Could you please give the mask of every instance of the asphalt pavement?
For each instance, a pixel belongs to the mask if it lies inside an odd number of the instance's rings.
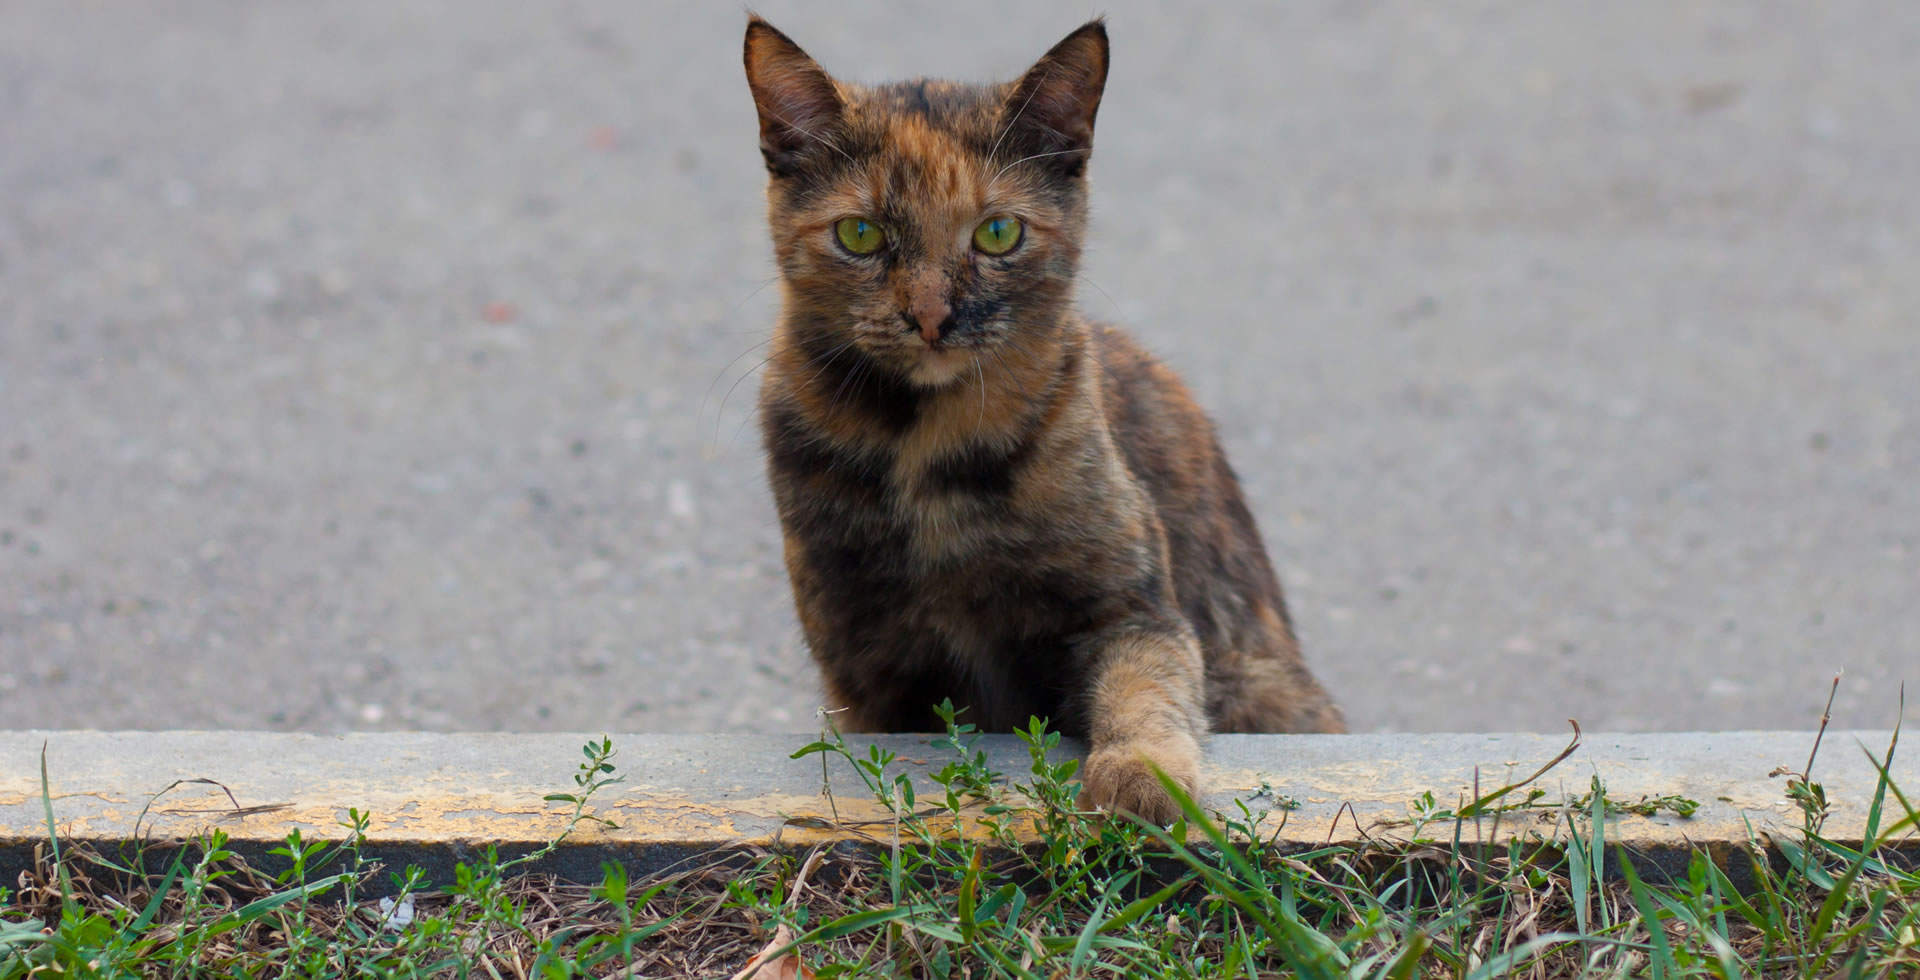
[[[754,114],[741,72],[739,5],[478,0],[283,2],[9,0],[0,10],[0,728],[802,731],[812,727],[819,689],[796,632],[750,409],[775,303]],[[1130,327],[1183,373],[1217,419],[1283,577],[1311,661],[1361,731],[1810,728],[1839,670],[1836,725],[1884,728],[1898,716],[1897,683],[1920,680],[1920,13],[1912,3],[1316,3],[1111,4],[1113,63],[1093,158],[1094,216],[1081,307]],[[758,9],[845,78],[1011,78],[1089,13],[1079,6],[1011,3],[767,3]]]

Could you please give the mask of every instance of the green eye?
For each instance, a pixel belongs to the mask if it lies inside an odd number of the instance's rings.
[[[841,218],[835,225],[836,236],[841,245],[855,255],[867,255],[878,251],[885,242],[885,235],[881,228],[864,218],[856,217]]]
[[[1023,225],[1016,217],[1002,216],[989,219],[978,226],[973,235],[974,246],[982,252],[991,255],[1001,255],[1009,252],[1022,241]]]

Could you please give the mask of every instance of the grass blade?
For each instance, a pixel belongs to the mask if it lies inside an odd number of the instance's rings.
[[[1103,892],[1081,931],[1075,944],[1069,962],[1069,974],[1077,977],[1084,968],[1095,937],[1104,923],[1104,913],[1116,892],[1137,877],[1138,871],[1131,871],[1113,880]]]
[[[198,933],[203,938],[212,938],[254,922],[268,912],[293,902],[314,897],[349,879],[351,874],[338,874],[258,899],[220,917]]]
[[[51,801],[47,759],[48,742],[43,741],[40,757],[40,789],[51,854],[61,886],[63,915],[68,917],[77,916],[80,912],[74,894],[70,872],[64,860]]]
[[[1591,838],[1588,852],[1591,862],[1593,894],[1597,896],[1605,896],[1605,884],[1606,811],[1604,787],[1597,775],[1590,781],[1591,797],[1589,818]],[[1610,909],[1603,897],[1598,903],[1601,924],[1608,927],[1612,926]]]
[[[1623,845],[1616,845],[1618,849],[1619,867],[1628,887],[1630,895],[1648,933],[1651,949],[1649,962],[1652,980],[1665,980],[1679,975],[1679,965],[1675,962],[1669,939],[1657,909]]]
[[[1175,881],[1152,894],[1134,901],[1106,921],[1101,928],[1101,932],[1111,932],[1125,927],[1148,912],[1158,909],[1170,898],[1193,883],[1194,875],[1188,872]]]
[[[1466,976],[1466,980],[1494,980],[1518,973],[1517,967],[1556,946],[1586,941],[1589,937],[1580,934],[1550,933],[1536,937],[1508,951],[1490,958]]]

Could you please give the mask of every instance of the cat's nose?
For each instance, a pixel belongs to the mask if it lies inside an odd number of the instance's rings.
[[[950,305],[942,299],[935,298],[923,299],[917,298],[901,316],[910,327],[915,329],[927,344],[933,345],[950,329],[952,320]]]
[[[905,309],[901,317],[930,346],[934,346],[951,327],[951,309],[949,297],[954,284],[946,271],[931,265],[924,265],[911,271],[900,298]]]

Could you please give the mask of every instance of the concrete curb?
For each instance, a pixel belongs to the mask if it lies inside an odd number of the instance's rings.
[[[418,863],[436,883],[451,880],[451,865],[492,844],[509,854],[534,849],[561,831],[570,806],[542,801],[548,793],[569,791],[585,735],[429,734],[302,735],[243,732],[154,732],[0,731],[0,883],[13,883],[47,833],[39,773],[44,743],[54,817],[62,838],[111,854],[133,837],[136,820],[155,793],[182,779],[214,779],[233,793],[241,814],[213,784],[179,784],[152,803],[139,832],[152,841],[189,838],[218,826],[248,859],[276,868],[266,853],[296,827],[309,838],[339,838],[349,806],[371,814],[369,853],[395,869]],[[696,854],[870,840],[860,828],[887,816],[843,762],[828,766],[834,799],[823,796],[821,757],[788,758],[809,735],[614,735],[623,781],[596,795],[593,812],[620,824],[612,831],[586,825],[538,869],[578,880],[597,880],[600,861],[621,860],[637,873],[655,872]],[[1238,799],[1259,810],[1291,797],[1278,839],[1299,848],[1407,835],[1408,804],[1427,791],[1446,806],[1485,791],[1525,777],[1566,748],[1564,735],[1221,736],[1211,741],[1208,806],[1233,813]],[[1701,846],[1725,861],[1750,832],[1794,831],[1799,819],[1770,770],[1804,766],[1813,737],[1801,732],[1587,734],[1580,749],[1537,783],[1551,803],[1583,793],[1597,774],[1615,801],[1679,794],[1701,803],[1694,817],[1620,815],[1609,822],[1608,837],[1668,868]],[[1829,732],[1812,773],[1834,804],[1825,835],[1844,843],[1860,841],[1876,776],[1862,749],[1884,754],[1889,732]],[[894,751],[920,786],[953,756],[926,735],[848,739],[862,755],[870,743]],[[982,739],[995,769],[1022,777],[1031,765],[1025,746],[1010,735]],[[1551,821],[1526,815],[1503,819],[1498,833],[1551,833]],[[1908,754],[1894,766],[1894,782],[1920,791],[1920,772]],[[1489,818],[1461,830],[1465,840],[1485,837],[1494,827]],[[1451,823],[1429,826],[1424,837],[1451,838]],[[1902,850],[1920,854],[1920,837],[1910,835]]]

